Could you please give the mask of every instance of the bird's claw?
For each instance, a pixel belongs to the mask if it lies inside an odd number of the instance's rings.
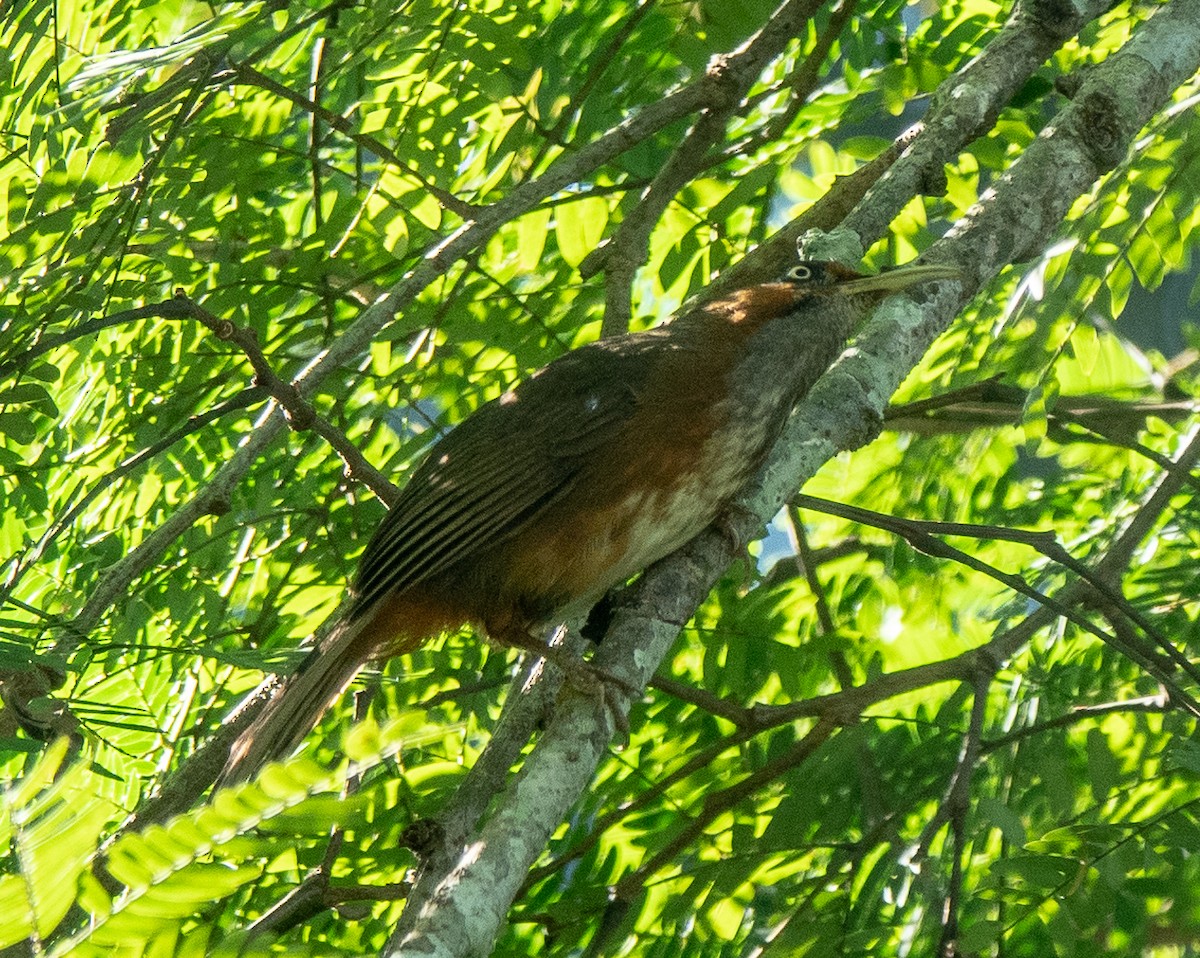
[[[505,636],[506,644],[518,647],[557,667],[561,672],[566,683],[577,693],[598,700],[612,720],[612,725],[624,744],[628,741],[630,729],[625,704],[614,692],[618,692],[629,701],[637,700],[642,694],[641,688],[627,680],[588,662],[561,645],[548,643],[528,634],[512,635]]]
[[[580,694],[597,699],[611,720],[613,728],[619,740],[618,744],[622,747],[629,742],[630,732],[627,709],[619,696],[625,697],[626,701],[636,700],[642,694],[640,689],[622,678],[580,659],[576,659],[576,664],[582,668],[564,670],[564,679],[571,688]],[[620,695],[613,696],[613,689]]]

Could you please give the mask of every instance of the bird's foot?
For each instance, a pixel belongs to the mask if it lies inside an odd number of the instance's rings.
[[[539,657],[560,670],[566,683],[576,692],[598,700],[610,717],[615,729],[623,741],[628,741],[629,731],[626,702],[639,698],[642,693],[641,688],[626,680],[581,658],[563,646],[546,642],[537,637],[524,633],[518,637],[505,635],[505,642]]]
[[[629,742],[630,728],[628,717],[628,703],[641,697],[641,689],[608,671],[572,656],[573,667],[564,667],[564,663],[555,660],[555,665],[563,671],[565,683],[575,692],[596,700],[605,710],[619,739],[621,748]]]
[[[756,527],[761,530],[761,519],[752,511],[737,503],[728,503],[717,516],[713,523],[713,528],[729,543],[730,551],[736,555],[743,555],[757,536],[753,531],[748,533],[741,531],[749,527]]]

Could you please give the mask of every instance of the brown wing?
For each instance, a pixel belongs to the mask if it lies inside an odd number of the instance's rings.
[[[429,578],[460,559],[510,537],[571,488],[587,453],[615,437],[636,409],[643,384],[653,372],[655,354],[671,345],[658,330],[581,347],[555,361],[504,396],[483,406],[438,442],[411,478],[363,554],[354,586],[356,612],[365,611],[383,596]]]

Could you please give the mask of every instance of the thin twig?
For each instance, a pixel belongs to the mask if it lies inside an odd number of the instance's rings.
[[[932,842],[945,823],[950,825],[954,852],[951,862],[951,875],[943,906],[941,938],[936,954],[940,958],[954,958],[957,954],[957,940],[959,936],[959,915],[963,874],[962,864],[965,851],[966,817],[970,807],[970,790],[974,772],[978,762],[986,713],[987,695],[993,675],[981,673],[975,677],[970,720],[948,788],[935,814],[925,826],[915,844],[911,859],[921,863],[929,854]]]
[[[895,532],[921,552],[935,557],[948,558],[981,572],[1058,613],[1079,627],[1125,652],[1170,686],[1177,686],[1161,672],[1174,666],[1200,683],[1200,670],[1112,585],[1097,573],[1072,557],[1057,541],[1053,533],[1040,533],[994,526],[904,519],[800,494],[797,504]],[[962,535],[1023,543],[1031,546],[1077,575],[1150,636],[1166,657],[1132,633],[1125,636],[1105,632],[1064,604],[1030,585],[1019,575],[1004,572],[935,538],[935,534]],[[1193,711],[1192,699],[1180,690],[1181,704]],[[1200,704],[1194,713],[1200,718]]]
[[[544,142],[527,166],[533,172],[539,167],[549,150],[554,146],[567,146],[561,142],[563,133],[582,107],[595,86],[609,68],[621,48],[625,44],[636,28],[656,4],[658,0],[641,0],[635,10],[625,19],[609,41],[599,53],[588,58],[588,71],[578,90],[573,93],[554,125],[543,133]]]
[[[235,77],[245,85],[258,87],[287,101],[308,113],[316,120],[323,121],[331,128],[345,136],[357,145],[377,155],[403,175],[417,183],[446,209],[468,220],[474,219],[480,209],[475,205],[462,200],[428,180],[411,164],[400,158],[396,153],[375,137],[357,130],[350,120],[326,108],[248,65],[240,65],[235,70]]]
[[[1026,738],[1036,736],[1053,729],[1067,727],[1082,721],[1091,720],[1114,714],[1133,713],[1163,714],[1173,709],[1169,698],[1165,693],[1133,699],[1121,700],[1093,705],[1076,706],[1065,714],[1014,730],[1001,736],[983,741],[981,748],[985,754]]]
[[[666,866],[682,849],[687,847],[707,829],[713,821],[759,790],[805,762],[829,739],[838,726],[837,722],[822,718],[808,732],[788,749],[733,785],[706,794],[701,811],[639,867],[623,876],[614,889],[614,898],[632,900],[644,889],[648,876]]]
[[[345,464],[347,476],[363,483],[385,503],[393,502],[399,491],[362,454],[347,436],[318,414],[313,407],[300,393],[294,384],[279,377],[269,363],[254,331],[215,316],[178,291],[173,301],[179,307],[181,314],[198,321],[218,337],[239,347],[247,357],[255,373],[253,384],[264,388],[283,408],[288,422],[295,431],[311,430],[324,439],[333,447]]]
[[[1162,513],[1168,509],[1171,500],[1186,482],[1200,457],[1200,426],[1194,426],[1183,450],[1177,457],[1172,468],[1165,472],[1158,485],[1132,518],[1100,561],[1094,571],[1096,578],[1101,581],[1115,582],[1120,580],[1134,553],[1149,532],[1160,520]]]
[[[1061,395],[1047,411],[1047,432],[1057,443],[1084,442],[1102,443],[1133,451],[1165,470],[1171,468],[1171,459],[1134,439],[1133,426],[1143,425],[1151,415],[1170,422],[1193,417],[1200,406],[1193,400],[1165,401],[1125,401],[1104,397]],[[999,375],[989,379],[921,400],[889,406],[883,413],[887,428],[925,435],[1016,425],[1020,422],[1027,392],[1017,387],[1003,384]],[[1200,491],[1200,478],[1188,475],[1187,483]]]
[[[800,111],[812,96],[821,80],[821,69],[825,64],[834,43],[849,22],[857,5],[858,0],[841,0],[831,13],[830,20],[819,34],[813,49],[786,80],[793,93],[785,109],[770,120],[763,138],[771,142],[782,138]]]
[[[752,711],[738,704],[689,683],[680,681],[669,676],[656,674],[649,685],[665,694],[691,705],[709,714],[725,719],[740,728],[755,728],[756,722]]]

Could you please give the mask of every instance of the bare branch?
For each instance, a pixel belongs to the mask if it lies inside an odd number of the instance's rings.
[[[1037,736],[1052,729],[1068,727],[1079,722],[1088,721],[1114,714],[1131,713],[1163,714],[1173,709],[1169,698],[1166,694],[1155,695],[1092,705],[1082,705],[1054,718],[1016,729],[1004,735],[982,741],[981,748],[984,753],[991,752],[1027,738]]]
[[[339,430],[318,414],[293,384],[280,378],[274,371],[264,353],[253,330],[216,317],[178,291],[174,300],[187,316],[198,321],[221,339],[236,344],[245,354],[255,372],[253,385],[263,387],[282,406],[287,423],[296,431],[311,430],[326,440],[344,461],[348,477],[362,482],[385,503],[392,502],[397,494],[397,488],[366,460],[354,444]]]

